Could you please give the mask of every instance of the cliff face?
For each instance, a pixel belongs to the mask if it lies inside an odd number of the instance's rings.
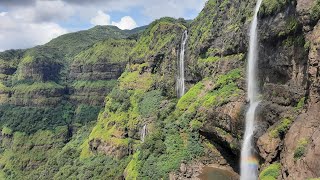
[[[76,56],[74,60],[71,64],[69,76],[69,80],[74,83],[70,89],[70,99],[76,103],[80,104],[80,103],[100,106],[104,106],[104,100],[105,96],[109,93],[116,84],[116,81],[121,75],[124,71],[125,67],[128,62],[128,57],[129,53],[135,44],[135,40],[116,40],[110,39],[105,41],[97,43],[87,50],[82,52]]]
[[[0,108],[2,130],[1,147],[5,150],[0,157],[0,169],[6,177],[22,177],[27,174],[30,179],[65,178],[103,178],[148,179],[189,179],[196,178],[204,166],[211,165],[225,166],[238,173],[241,143],[244,130],[245,116],[248,103],[246,99],[246,61],[248,45],[248,30],[252,17],[255,1],[244,0],[240,1],[209,0],[199,16],[190,23],[180,19],[162,18],[152,23],[141,33],[128,37],[132,32],[123,31],[118,39],[113,36],[117,31],[113,28],[100,32],[110,38],[99,42],[93,37],[80,46],[81,52],[70,47],[58,46],[59,42],[70,38],[62,37],[44,46],[24,51],[10,51],[0,54],[1,61]],[[320,123],[319,119],[320,43],[320,2],[316,0],[279,1],[271,0],[264,0],[259,13],[259,52],[258,71],[259,87],[262,100],[257,111],[257,128],[255,135],[256,152],[260,160],[260,179],[304,179],[320,177],[319,150]],[[187,91],[183,97],[177,100],[176,87],[179,53],[181,48],[182,34],[187,29],[189,36],[186,46],[185,70]],[[44,160],[31,157],[23,158],[20,149],[32,149],[31,154],[46,149],[55,153],[41,154]],[[58,137],[60,143],[50,142],[43,142],[42,138],[36,139],[33,134],[37,129],[40,137]],[[14,130],[28,129],[32,133],[28,135],[10,131],[10,127]],[[99,113],[98,120],[92,125],[82,127],[77,123],[84,124],[95,119]],[[22,137],[34,142],[35,146],[30,146],[22,141]],[[15,154],[19,155],[18,163],[12,163],[11,159]],[[32,128],[28,127],[29,122],[38,125]],[[47,129],[48,125],[52,130],[46,131],[38,129]],[[98,26],[93,32],[102,29]],[[98,112],[104,104],[104,110]],[[61,130],[57,125],[65,126]],[[64,55],[58,54],[63,49]]]
[[[55,39],[44,45],[25,50],[12,50],[1,53],[0,57],[2,64],[0,68],[1,76],[1,88],[0,95],[1,106],[5,108],[13,105],[20,109],[29,108],[38,108],[40,113],[43,108],[51,108],[57,110],[66,104],[70,104],[74,110],[80,109],[84,106],[88,106],[92,109],[97,109],[103,106],[105,97],[112,89],[117,84],[116,80],[122,73],[129,59],[128,55],[135,43],[134,38],[137,38],[138,34],[132,37],[133,31],[122,31],[116,27],[110,26],[98,26],[88,30],[64,35]],[[3,118],[3,123],[15,129],[18,128],[10,123],[21,121],[13,118],[9,123]],[[79,112],[75,111],[72,113],[75,115]],[[49,121],[55,121],[52,117]]]
[[[171,97],[176,96],[175,90],[176,68],[176,60],[179,58],[177,54],[183,31],[187,28],[182,23],[170,18],[165,18],[152,23],[142,35],[130,54],[130,60],[125,71],[118,80],[120,84],[106,97],[106,104],[104,112],[99,115],[98,122],[94,128],[88,139],[88,144],[85,143],[81,156],[85,158],[94,154],[102,153],[116,157],[121,159],[131,154],[136,151],[136,147],[139,143],[141,128],[145,125],[155,130],[155,126],[160,109],[166,109],[170,101],[164,100],[165,96]]]

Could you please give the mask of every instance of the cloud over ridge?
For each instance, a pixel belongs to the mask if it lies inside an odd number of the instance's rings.
[[[158,18],[168,16],[177,18],[181,17],[188,18],[192,18],[195,16],[190,16],[190,11],[194,11],[199,12],[207,0],[117,0],[0,0],[0,49],[3,50],[14,48],[26,48],[42,44],[49,41],[49,40],[67,32],[90,28],[94,25],[112,25],[117,26],[121,29],[132,29],[138,26],[145,25]]]

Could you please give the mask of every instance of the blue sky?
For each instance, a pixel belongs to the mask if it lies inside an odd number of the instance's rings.
[[[43,44],[60,35],[70,32],[87,29],[99,25],[115,25],[122,29],[130,29],[148,24],[154,20],[166,16],[178,18],[192,19],[195,18],[204,6],[206,0],[0,0],[0,51],[10,49],[27,48]]]

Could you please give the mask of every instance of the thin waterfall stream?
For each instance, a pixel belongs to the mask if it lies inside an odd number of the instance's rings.
[[[140,137],[142,142],[146,141],[145,140],[145,138],[147,134],[147,125],[145,124],[142,129],[141,132],[141,133]]]
[[[258,34],[257,30],[258,22],[258,17],[257,17],[262,1],[263,0],[258,0],[255,8],[253,20],[251,24],[249,37],[250,39],[249,46],[249,50],[247,72],[247,93],[247,97],[249,101],[249,108],[246,114],[246,121],[244,139],[241,152],[241,172],[240,180],[258,180],[258,168],[259,164],[257,159],[254,153],[254,145],[253,138],[255,127],[255,115],[256,109],[260,103],[259,99],[259,95],[257,83],[257,72],[256,74],[258,55]]]
[[[181,48],[180,53],[178,64],[178,68],[177,85],[177,94],[179,98],[183,96],[185,93],[185,69],[184,65],[185,53],[185,46],[188,38],[188,34],[187,30],[185,30],[182,36]]]

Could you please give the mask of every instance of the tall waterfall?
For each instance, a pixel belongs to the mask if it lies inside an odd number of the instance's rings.
[[[251,24],[250,31],[250,39],[248,60],[247,75],[247,84],[248,98],[250,105],[246,115],[246,124],[245,128],[244,141],[242,146],[241,157],[241,175],[240,180],[258,180],[258,168],[259,164],[257,158],[255,157],[254,150],[253,137],[255,126],[255,113],[256,109],[259,104],[259,94],[257,84],[256,73],[258,53],[258,35],[257,30],[258,20],[257,15],[262,2],[262,0],[258,0],[255,9],[253,20]]]
[[[147,125],[144,125],[141,131],[141,133],[140,137],[142,142],[144,142],[145,138],[147,134]]]
[[[187,30],[185,31],[184,32],[182,38],[180,54],[178,65],[178,74],[176,87],[177,89],[177,94],[179,98],[183,96],[185,93],[185,69],[184,64],[185,50],[185,46],[188,38],[188,34]]]

